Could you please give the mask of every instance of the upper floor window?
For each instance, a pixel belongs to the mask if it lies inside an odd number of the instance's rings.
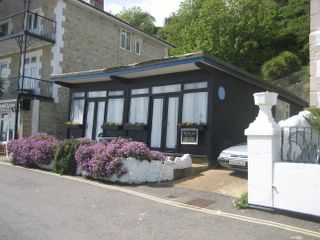
[[[9,85],[8,76],[9,78],[9,62],[7,61],[0,61],[0,78],[2,78],[3,84],[2,82],[4,92],[6,93],[8,91]]]
[[[0,37],[8,35],[9,31],[9,23],[7,22],[1,23],[0,21]]]
[[[123,29],[121,29],[120,34],[120,48],[128,51],[131,51],[131,45],[132,37],[132,33],[129,32]]]
[[[136,40],[135,43],[135,54],[140,56],[142,52],[142,40]]]

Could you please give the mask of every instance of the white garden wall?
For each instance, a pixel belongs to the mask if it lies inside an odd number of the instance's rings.
[[[320,216],[320,183],[319,179],[320,175],[320,165],[313,164],[293,163],[278,162],[274,164],[274,207],[277,208],[319,216]]]
[[[281,157],[280,153],[281,141],[280,126],[274,120],[271,113],[271,107],[276,104],[277,95],[274,93],[267,92],[254,94],[255,102],[260,108],[258,116],[245,132],[247,136],[248,148],[248,203],[253,206],[260,206],[270,208],[287,210],[311,215],[320,216],[320,183],[319,179],[320,175],[320,165],[316,164],[281,162]],[[281,127],[288,126],[305,126],[304,112],[281,123]],[[287,148],[284,142],[283,150]]]

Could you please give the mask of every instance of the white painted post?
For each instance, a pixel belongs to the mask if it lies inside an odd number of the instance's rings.
[[[245,131],[245,135],[247,136],[248,152],[248,204],[268,207],[273,207],[273,166],[274,162],[278,161],[280,155],[281,135],[280,126],[275,121],[272,115],[271,109],[273,105],[276,105],[278,93],[270,92],[263,92],[259,93],[255,93],[254,96],[255,105],[259,106],[260,109],[258,115],[253,123],[252,122]]]

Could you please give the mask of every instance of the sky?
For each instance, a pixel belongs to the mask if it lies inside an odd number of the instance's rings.
[[[119,12],[125,7],[125,8],[129,8],[133,6],[137,6],[141,7],[143,11],[149,12],[156,20],[155,25],[158,26],[163,26],[165,18],[170,16],[170,14],[178,9],[179,5],[182,0],[104,0],[105,7],[105,11],[112,12],[110,13],[115,14]]]

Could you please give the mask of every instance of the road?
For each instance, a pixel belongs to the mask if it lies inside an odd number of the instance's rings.
[[[235,239],[239,240],[244,239],[278,239],[320,239],[316,237],[271,226],[249,222],[190,209],[183,207],[176,206],[165,201],[139,194],[132,194],[133,191],[131,187],[128,192],[115,189],[110,189],[82,182],[17,167],[0,164],[0,240],[48,240],[55,239],[59,240],[106,239],[122,240],[127,239],[160,240],[217,239]],[[119,187],[119,189],[126,189],[126,187]]]

